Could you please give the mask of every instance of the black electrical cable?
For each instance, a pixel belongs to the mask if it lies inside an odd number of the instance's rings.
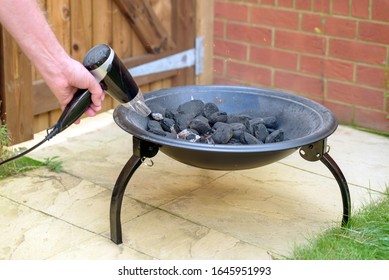
[[[52,138],[57,134],[58,134],[60,130],[57,124],[54,127],[47,129],[47,134],[44,139],[32,147],[16,155],[1,162],[0,161],[0,166],[5,164],[16,159],[21,157],[27,154],[35,149],[47,141],[48,141]],[[51,129],[52,129],[50,132],[48,131]]]

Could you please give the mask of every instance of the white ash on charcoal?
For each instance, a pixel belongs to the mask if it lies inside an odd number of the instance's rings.
[[[215,144],[246,145],[255,145],[285,141],[284,131],[278,128],[278,122],[276,116],[259,117],[246,114],[229,114],[220,110],[215,103],[205,103],[200,100],[191,100],[180,105],[175,109],[167,109],[157,105],[150,109],[154,112],[149,116],[148,131],[166,137],[188,141],[196,143]]]
[[[162,113],[151,113],[152,120],[153,119],[157,121],[160,121],[164,119],[164,117]]]

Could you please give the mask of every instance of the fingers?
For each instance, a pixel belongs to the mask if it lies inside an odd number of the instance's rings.
[[[88,87],[89,92],[90,90],[92,102],[95,107],[96,110],[100,110],[101,109],[102,103],[105,97],[105,96],[104,92],[99,84],[95,81],[93,76],[90,74],[92,76],[93,80],[94,81],[91,81],[89,86]],[[96,109],[99,108],[101,108],[100,109]]]
[[[86,111],[85,114],[90,117],[92,117],[96,115],[98,111],[100,111],[102,107],[100,106],[96,106],[93,104],[92,103]]]
[[[75,60],[69,59],[67,64],[64,64],[65,66],[61,76],[56,76],[56,79],[48,80],[50,81],[49,85],[52,90],[57,98],[63,111],[65,107],[71,100],[78,89],[87,89],[91,94],[91,100],[92,102],[86,112],[86,115],[91,116],[95,116],[98,111],[102,109],[102,103],[105,97],[104,92],[100,85],[93,76],[82,64]]]
[[[99,83],[95,79],[91,73],[80,63],[72,59],[73,65],[73,70],[71,73],[72,75],[70,81],[70,85],[76,88],[84,88],[88,89],[91,94],[92,103],[94,107],[93,110],[97,111],[101,109],[102,102],[104,99],[104,92]]]

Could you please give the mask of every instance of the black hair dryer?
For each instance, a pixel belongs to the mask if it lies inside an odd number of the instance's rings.
[[[146,118],[151,112],[144,101],[143,95],[141,91],[131,75],[122,62],[115,53],[112,48],[104,44],[96,46],[89,50],[84,59],[83,64],[90,72],[100,84],[103,90],[104,90],[112,97],[123,104],[125,107],[133,110]],[[57,128],[57,133],[64,130],[81,117],[91,103],[91,95],[89,91],[84,89],[77,91],[72,100],[66,107],[54,129]]]

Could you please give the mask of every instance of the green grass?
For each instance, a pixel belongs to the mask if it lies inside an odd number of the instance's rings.
[[[16,160],[3,165],[4,166],[0,166],[0,180],[21,173],[28,171],[41,166],[44,166],[45,164],[27,157],[23,157],[21,158]]]
[[[5,178],[19,174],[33,169],[39,167],[44,166],[48,167],[49,170],[57,172],[62,172],[62,161],[58,160],[58,156],[53,157],[44,159],[44,163],[27,157],[22,157],[0,166],[0,180]],[[13,149],[7,148],[11,143],[11,138],[5,123],[0,125],[0,161],[3,161],[16,155],[22,149]]]
[[[57,156],[51,158],[47,158],[42,162],[26,157],[22,157],[16,160],[10,162],[1,166],[0,167],[0,180],[28,171],[32,170],[39,167],[45,166],[51,171],[58,172],[62,172],[62,161],[60,161]]]
[[[389,260],[389,194],[387,193],[382,201],[373,203],[364,207],[358,212],[351,216],[349,224],[347,228],[336,228],[330,229],[310,240],[308,244],[296,247],[292,256],[288,259],[307,260]]]

